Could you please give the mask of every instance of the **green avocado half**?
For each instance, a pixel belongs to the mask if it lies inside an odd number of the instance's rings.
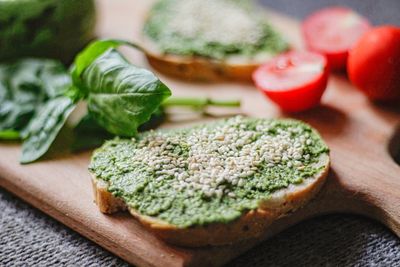
[[[96,20],[96,16],[94,0],[0,0],[0,61],[8,61],[23,57],[43,57],[59,59],[66,63],[71,62],[76,53],[86,45],[94,36],[94,31]]]

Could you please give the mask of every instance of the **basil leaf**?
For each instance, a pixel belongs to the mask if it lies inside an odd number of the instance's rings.
[[[0,65],[0,132],[19,132],[24,129],[34,115],[37,109],[45,103],[49,99],[62,94],[71,86],[71,79],[68,73],[62,64],[56,61],[41,59],[25,59],[12,64],[6,64]],[[4,139],[6,135],[9,140],[13,135],[14,139],[20,138],[20,135],[0,134],[0,139]]]
[[[48,150],[50,146],[65,123],[69,115],[74,109],[76,105],[70,98],[64,96],[60,96],[50,100],[41,108],[30,122],[25,133],[26,133],[25,140],[22,146],[22,155],[20,159],[20,163],[30,163],[42,157]]]
[[[5,131],[11,130],[16,131],[20,131],[26,126],[33,115],[38,105],[44,100],[45,96],[42,91],[36,74],[38,70],[38,65],[31,61],[22,61],[12,65],[3,65],[1,69],[2,74],[1,91],[0,124],[0,130]]]
[[[95,148],[103,144],[104,141],[113,137],[110,133],[100,126],[98,124],[90,114],[86,114],[73,129],[74,138],[74,142],[72,144],[72,151],[78,151]]]
[[[19,139],[19,131],[14,129],[19,127],[17,122],[16,124],[16,119],[13,113],[13,109],[15,108],[13,104],[10,100],[10,94],[3,80],[4,68],[0,68],[0,104],[1,102],[0,109],[0,139],[10,140],[14,140]]]
[[[82,90],[86,90],[82,86],[80,78],[81,75],[88,66],[102,54],[106,51],[111,48],[116,48],[122,45],[129,45],[128,41],[109,39],[103,40],[97,40],[92,42],[81,52],[77,55],[74,61],[74,65],[72,67],[71,76],[72,74],[73,83]]]
[[[101,55],[86,68],[80,77],[83,86],[89,90],[87,100],[89,112],[97,122],[111,133],[122,136],[134,136],[137,132],[137,128],[150,119],[151,114],[157,110],[163,101],[171,95],[169,88],[165,85],[151,72],[145,69],[137,67],[131,64],[119,53],[114,49],[109,49]]]
[[[71,77],[69,73],[66,69],[61,63],[54,61],[50,61],[43,65],[41,70],[39,74],[39,78],[41,83],[42,88],[46,94],[47,98],[53,98],[65,94],[67,90],[71,87],[72,83]]]
[[[151,115],[150,119],[143,124],[139,126],[138,131],[141,132],[147,131],[149,130],[158,128],[167,118],[167,115],[163,107],[161,106]]]
[[[72,151],[80,151],[84,150],[91,149],[101,146],[106,140],[113,138],[113,135],[111,134],[98,124],[94,118],[90,114],[86,114],[73,129],[74,140],[71,147]],[[157,128],[159,126],[165,121],[166,115],[165,111],[161,107],[152,114],[150,119],[139,127],[138,130],[140,132],[146,131]]]

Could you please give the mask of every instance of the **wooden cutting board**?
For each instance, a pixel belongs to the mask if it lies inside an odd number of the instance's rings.
[[[400,236],[400,168],[389,155],[389,147],[400,152],[400,139],[399,135],[389,143],[399,122],[400,107],[390,109],[371,104],[366,98],[352,87],[345,76],[335,74],[331,79],[321,107],[293,116],[309,123],[319,130],[331,149],[332,167],[327,183],[316,199],[304,208],[274,223],[267,234],[258,240],[254,240],[231,246],[197,249],[178,248],[164,243],[145,230],[128,214],[106,215],[100,213],[93,201],[90,179],[87,167],[91,152],[61,156],[24,166],[18,164],[20,149],[18,144],[0,144],[0,185],[71,228],[131,263],[140,266],[218,266],[228,262],[264,239],[298,222],[317,215],[336,212],[348,212],[362,214],[379,220]],[[182,82],[159,75],[161,79],[172,89],[174,95],[206,96],[240,98],[243,104],[241,111],[249,116],[267,117],[288,116],[281,113],[251,85],[239,84],[195,84]],[[113,37],[133,40],[139,35],[141,22],[151,1],[129,0],[98,1],[99,15],[99,36],[104,37]],[[289,41],[296,46],[301,47],[298,22],[268,11],[267,13],[271,20],[286,36]],[[128,51],[129,56],[135,64],[147,66],[140,54]]]

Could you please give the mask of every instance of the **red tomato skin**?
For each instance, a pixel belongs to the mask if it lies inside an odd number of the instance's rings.
[[[315,12],[310,15],[303,21],[301,29],[306,48],[311,51],[318,52],[316,53],[324,54],[328,60],[329,65],[329,69],[333,71],[345,71],[348,59],[349,49],[339,49],[335,51],[327,51],[314,44],[310,35],[312,34],[312,30],[310,30],[313,23],[313,20],[320,16],[326,16],[330,11],[349,12],[355,12],[350,9],[346,7],[338,6],[334,6],[322,9]],[[367,31],[371,26],[370,22],[366,19],[360,16],[363,27],[362,27],[361,31]]]
[[[319,105],[322,96],[327,86],[328,78],[328,72],[329,71],[325,70],[321,77],[313,82],[312,84],[308,84],[289,91],[284,92],[274,91],[267,91],[259,88],[263,93],[280,107],[283,111],[292,113],[293,112],[299,112],[307,110]]]
[[[285,54],[279,56],[257,69],[253,74],[253,79],[258,89],[268,98],[278,105],[282,111],[291,113],[304,111],[319,105],[322,96],[327,86],[329,74],[329,66],[326,58],[324,55],[317,53],[318,55],[323,61],[324,68],[319,76],[304,84],[282,90],[273,90],[262,85],[262,82],[258,81],[258,72],[263,70],[264,67],[276,62],[277,59],[291,54],[295,54],[297,52],[293,50]],[[313,52],[306,52],[311,53],[316,54]]]
[[[333,53],[329,53],[318,51],[318,49],[315,49],[309,46],[306,47],[309,49],[309,50],[321,53],[325,55],[328,61],[329,67],[329,69],[333,71],[338,72],[345,70],[348,58],[348,51]]]
[[[400,27],[392,26],[385,26],[377,27],[364,34],[355,46],[350,52],[348,60],[348,73],[350,81],[358,88],[366,94],[371,100],[384,101],[400,100]]]

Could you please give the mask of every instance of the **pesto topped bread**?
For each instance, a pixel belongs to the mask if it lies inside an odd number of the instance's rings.
[[[146,47],[150,51],[149,60],[157,68],[185,78],[208,80],[218,78],[227,77],[240,79],[249,74],[244,73],[249,67],[257,65],[277,54],[288,49],[288,45],[282,38],[270,25],[263,14],[249,1],[237,0],[165,0],[157,2],[150,11],[143,30]],[[238,72],[232,72],[235,68]]]
[[[124,139],[115,139],[107,142],[94,153],[89,169],[93,175],[93,181],[97,203],[102,212],[110,213],[126,208],[147,227],[165,240],[175,244],[187,246],[221,245],[259,236],[267,230],[270,223],[289,212],[301,207],[316,194],[324,182],[329,166],[328,149],[316,131],[302,122],[291,120],[270,120],[235,117],[220,122],[178,130],[162,130],[145,133],[132,140]]]

